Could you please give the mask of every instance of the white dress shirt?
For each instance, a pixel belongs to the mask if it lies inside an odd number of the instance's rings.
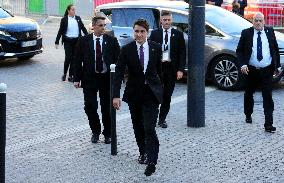
[[[103,51],[102,47],[103,49],[102,43],[103,45],[103,35],[102,35],[99,37],[98,37],[94,34],[93,33],[94,47],[95,56],[94,54],[95,59],[96,57],[96,39],[99,38],[100,38],[100,43],[102,56],[103,66],[103,71],[101,73],[106,73],[107,72],[107,68],[103,58]],[[96,71],[96,73],[100,73],[99,72]],[[106,44],[105,42],[104,44]],[[95,66],[96,68],[96,65]]]
[[[162,58],[162,62],[168,61],[169,62],[171,61],[170,56],[170,47],[171,33],[171,29],[173,28],[170,28],[166,31],[168,31],[168,40],[167,44],[168,46],[168,50],[166,51],[164,51],[165,41],[165,37],[166,33],[165,30],[167,30],[163,28],[163,37],[162,52],[163,50]]]
[[[263,68],[268,66],[271,65],[272,59],[270,52],[269,44],[268,39],[264,30],[260,31],[261,33],[260,35],[262,43],[262,52],[263,58],[260,62],[257,58],[257,46],[258,30],[254,29],[253,44],[251,57],[249,61],[249,65],[259,68],[259,67]]]
[[[144,74],[146,72],[149,60],[149,48],[148,41],[147,41],[143,44],[144,58],[144,72],[143,70]],[[141,43],[140,45],[137,41],[136,43],[137,47],[137,50],[139,58],[140,60],[140,49]]]
[[[70,38],[75,38],[79,37],[79,26],[77,20],[76,21],[75,16],[73,17],[68,16],[68,25],[67,29],[66,36]]]

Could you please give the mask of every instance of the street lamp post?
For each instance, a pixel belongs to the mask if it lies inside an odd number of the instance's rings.
[[[0,183],[5,182],[5,156],[6,138],[6,93],[7,85],[3,83],[1,83],[0,86]]]
[[[111,155],[117,155],[117,140],[116,123],[116,110],[113,106],[112,104],[113,96],[113,84],[115,72],[115,68],[116,66],[115,64],[111,64],[110,67],[111,71],[110,76],[110,105],[111,123]]]
[[[188,88],[187,99],[187,125],[190,127],[205,127],[205,82],[204,59],[204,55],[205,33],[205,0],[189,0],[189,30],[188,39],[188,75],[187,82]]]

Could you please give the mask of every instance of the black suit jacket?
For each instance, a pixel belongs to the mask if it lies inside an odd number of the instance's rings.
[[[254,31],[254,27],[249,27],[251,28],[245,29],[243,30],[240,38],[236,52],[237,54],[238,60],[241,65],[241,66],[250,64],[249,63],[249,61],[252,53],[253,41]],[[272,57],[272,65],[274,69],[275,69],[281,66],[280,63],[280,59],[279,50],[276,38],[274,32],[273,28],[268,27],[264,27],[264,30],[268,39],[271,57]]]
[[[182,32],[178,30],[172,28],[171,30],[170,41],[170,56],[171,62],[174,68],[175,72],[178,71],[184,71],[186,59],[186,50],[184,37]],[[152,31],[149,39],[155,42],[160,44],[160,46],[162,46],[163,40],[163,29],[160,28]]]
[[[60,25],[57,36],[56,37],[55,44],[59,44],[59,41],[62,35],[62,43],[64,43],[66,37],[65,35],[67,31],[68,25],[68,16],[64,16],[61,20]],[[83,31],[84,35],[87,35],[88,33],[80,17],[79,16],[75,16],[76,21],[77,20],[79,28],[79,35],[77,36],[81,37],[82,36],[81,31]]]
[[[74,82],[80,82],[81,80],[81,86],[84,88],[92,88],[97,86],[96,83],[96,79],[95,74],[96,76],[95,65],[95,56],[94,45],[93,34],[89,34],[80,38],[79,39],[76,46],[75,58],[74,69]],[[105,63],[108,70],[108,74],[110,71],[110,66],[111,64],[115,64],[117,61],[120,49],[117,39],[104,33],[103,37],[102,48],[102,54],[104,63]]]
[[[128,70],[128,79],[124,93],[123,97],[123,101],[130,103],[140,102],[143,98],[143,87],[146,81],[150,87],[153,93],[157,99],[161,104],[162,100],[162,95],[161,72],[161,59],[162,51],[160,45],[152,41],[148,41],[149,47],[149,60],[146,72],[144,73],[141,66],[137,49],[136,41],[134,41],[122,47],[121,51],[116,68],[115,79],[113,87],[114,94],[114,98],[120,98],[120,94],[121,82],[124,76],[125,70],[127,66]]]

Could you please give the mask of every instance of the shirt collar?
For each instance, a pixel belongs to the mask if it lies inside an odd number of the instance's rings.
[[[68,14],[68,18],[73,18],[74,20],[75,16],[76,15],[72,16],[69,16]]]
[[[148,45],[148,41],[146,39],[146,41],[143,45],[144,50]],[[142,44],[140,44],[136,41],[137,48],[139,49],[141,45]]]
[[[100,38],[100,42],[103,38],[103,35],[102,35],[98,37],[94,34],[93,33],[93,38],[94,42],[97,38]]]
[[[260,31],[259,31],[255,29],[254,30],[254,31],[257,35],[258,32],[261,32],[262,35],[264,32],[264,28]]]
[[[172,27],[171,26],[168,30],[167,28],[168,33],[172,33],[171,32]],[[166,29],[162,28],[163,30],[164,33]]]

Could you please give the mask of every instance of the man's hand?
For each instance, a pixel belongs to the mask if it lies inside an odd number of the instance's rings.
[[[177,80],[178,80],[182,79],[183,75],[183,72],[182,71],[178,71],[177,74]]]
[[[249,71],[248,67],[245,65],[241,67],[241,72],[244,74],[248,75]]]
[[[113,98],[113,107],[117,110],[119,110],[121,105],[121,101],[120,98]]]
[[[59,45],[57,44],[55,44],[55,48],[58,49]]]
[[[80,82],[74,82],[74,87],[76,88],[80,88],[81,87]]]

